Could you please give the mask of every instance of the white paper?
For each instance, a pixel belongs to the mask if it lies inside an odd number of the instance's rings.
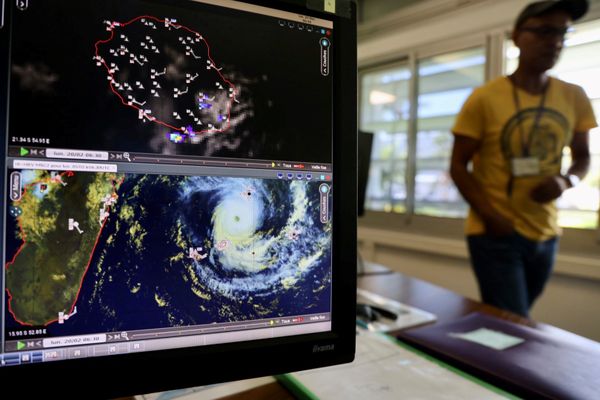
[[[504,350],[522,343],[526,340],[497,331],[492,330],[485,328],[481,328],[470,332],[462,333],[449,333],[449,336],[460,339],[476,343],[497,350]]]
[[[357,337],[356,357],[354,363],[299,372],[290,374],[321,400],[366,400],[428,399],[457,400],[482,399],[491,400],[504,398],[499,394],[418,355],[400,346],[382,334],[362,330]]]

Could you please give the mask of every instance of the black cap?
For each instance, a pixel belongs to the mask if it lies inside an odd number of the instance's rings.
[[[515,28],[519,28],[527,19],[539,16],[555,10],[562,10],[566,12],[570,15],[572,22],[584,16],[588,10],[588,0],[548,0],[546,1],[540,1],[531,3],[524,8],[519,15],[515,23]]]

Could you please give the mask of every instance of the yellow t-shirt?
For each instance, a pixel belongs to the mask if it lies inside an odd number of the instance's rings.
[[[534,95],[517,88],[520,106],[518,111],[514,99],[512,82],[506,77],[499,77],[475,90],[464,104],[452,130],[454,134],[470,137],[480,141],[480,146],[473,160],[473,175],[493,207],[503,216],[513,221],[516,231],[531,240],[544,240],[561,234],[557,221],[557,210],[555,202],[540,204],[530,198],[531,189],[548,177],[560,174],[563,147],[570,144],[574,132],[586,132],[597,126],[591,104],[582,88],[554,78],[550,78],[545,101],[536,130],[532,133],[541,100],[541,95]],[[512,190],[510,194],[508,188],[511,175],[511,159],[526,156],[524,148],[529,148],[529,157],[539,158],[539,173],[534,176],[513,177]],[[471,208],[466,224],[466,235],[484,234],[485,227],[480,217]]]

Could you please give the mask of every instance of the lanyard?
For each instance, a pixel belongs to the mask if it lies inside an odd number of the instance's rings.
[[[516,86],[512,77],[511,78],[514,104],[516,109],[520,134],[521,144],[523,151],[523,157],[529,157],[529,153],[534,133],[537,131],[544,108],[548,87],[550,83],[550,78],[547,82],[543,89],[542,96],[538,105],[533,126],[531,128],[526,140],[523,128],[520,102]]]

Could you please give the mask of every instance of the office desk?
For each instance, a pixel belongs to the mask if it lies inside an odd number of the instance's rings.
[[[449,290],[422,280],[399,273],[392,272],[383,266],[375,264],[370,264],[365,273],[358,277],[358,287],[418,308],[433,313],[438,317],[436,323],[448,322],[473,312],[481,312],[514,322],[534,326],[533,322],[527,319],[503,310],[469,299]]]
[[[489,314],[503,319],[537,328],[543,326],[549,330],[561,331],[560,334],[577,336],[564,331],[542,324],[538,324],[514,314],[466,298],[452,291],[400,273],[393,272],[383,266],[375,264],[368,264],[363,274],[358,277],[358,287],[430,312],[437,316],[437,323],[449,322],[473,312],[479,312]],[[244,392],[223,398],[223,400],[262,399],[279,399],[292,400],[296,399],[284,387],[277,383],[272,383]]]
[[[399,273],[393,272],[380,265],[368,264],[363,274],[358,277],[358,287],[435,314],[437,318],[436,324],[450,322],[473,312],[478,312],[490,315],[516,323],[529,326],[552,334],[553,336],[574,342],[591,343],[591,341],[582,337],[549,325],[535,322],[503,310],[498,309],[464,297],[456,293],[433,284]],[[243,392],[222,398],[228,400],[257,399],[274,399],[295,400],[294,396],[278,383],[271,383]]]

